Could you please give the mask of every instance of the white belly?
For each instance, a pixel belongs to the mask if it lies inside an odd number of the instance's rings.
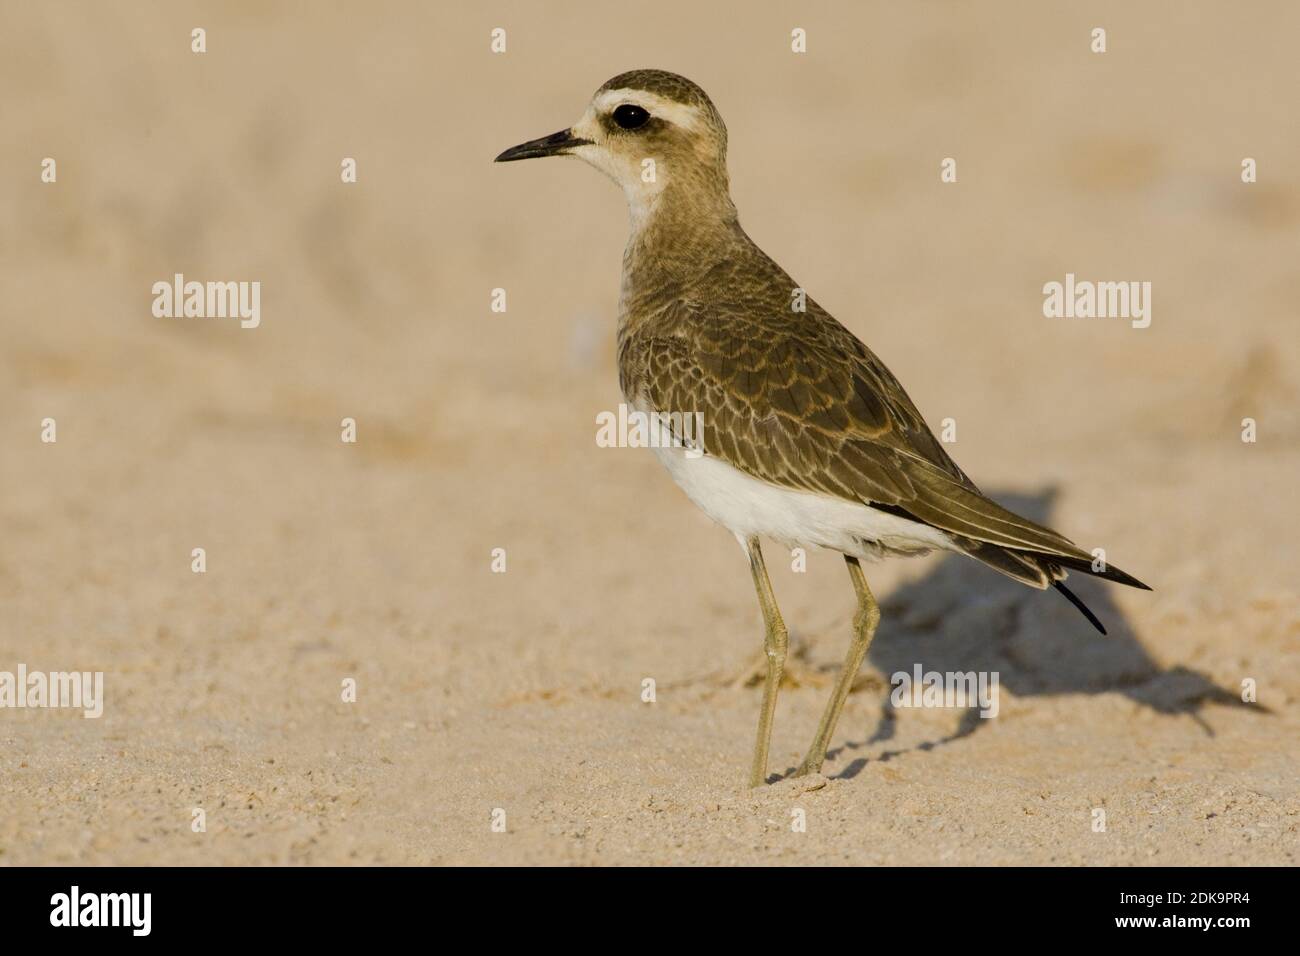
[[[714,456],[689,457],[681,447],[658,447],[653,449],[674,480],[694,503],[717,522],[730,530],[742,543],[755,536],[763,536],[789,547],[820,547],[871,560],[886,552],[910,554],[923,553],[933,549],[953,550],[949,537],[942,531],[853,502],[821,494],[787,489],[753,478]]]

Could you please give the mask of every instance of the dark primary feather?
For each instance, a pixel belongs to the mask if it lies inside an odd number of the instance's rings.
[[[1107,631],[1100,621],[1082,601],[1060,581],[1054,581],[1054,587],[1062,594],[1085,616],[1101,634],[1106,635]]]

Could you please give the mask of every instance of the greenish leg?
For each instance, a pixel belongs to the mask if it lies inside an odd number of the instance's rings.
[[[765,639],[764,644],[767,666],[758,731],[750,777],[750,786],[755,788],[766,781],[771,732],[777,696],[788,649],[788,633],[773,594],[757,537],[746,542],[753,578],[765,625]]]
[[[858,605],[853,624],[853,638],[845,661],[823,715],[813,742],[794,776],[820,772],[833,733],[857,673],[863,662],[880,619],[880,610],[868,586],[857,558],[846,556],[845,560],[857,595]]]

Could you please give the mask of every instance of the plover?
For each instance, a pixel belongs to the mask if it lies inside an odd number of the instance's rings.
[[[1071,569],[1149,591],[1149,587],[1112,565],[1095,566],[1093,556],[1053,530],[1021,517],[987,498],[947,454],[897,380],[876,355],[819,305],[742,231],[729,191],[726,126],[702,88],[680,76],[659,70],[637,70],[617,75],[598,89],[581,119],[571,128],[507,149],[496,162],[565,155],[578,157],[605,173],[624,189],[632,228],[624,255],[617,335],[619,381],[629,405],[641,412],[703,416],[702,450],[660,441],[655,452],[693,503],[736,536],[749,562],[765,627],[766,676],[749,784],[765,783],[771,727],[789,639],[763,563],[761,537],[789,547],[820,547],[843,553],[858,601],[849,650],[808,751],[795,774],[819,772],[841,711],[881,616],[861,567],[861,560],[942,550],[965,554],[1033,588],[1056,587],[1104,634],[1100,621],[1061,583]]]

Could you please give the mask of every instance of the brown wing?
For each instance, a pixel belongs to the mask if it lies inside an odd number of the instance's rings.
[[[813,307],[794,321],[753,319],[739,310],[693,306],[685,301],[672,304],[659,321],[630,330],[620,341],[620,365],[625,394],[661,412],[703,413],[704,450],[752,476],[781,486],[892,508],[949,533],[998,546],[1085,561],[1091,557],[1058,533],[1020,517],[985,497],[944,451],[897,380],[875,355],[822,309]]]

